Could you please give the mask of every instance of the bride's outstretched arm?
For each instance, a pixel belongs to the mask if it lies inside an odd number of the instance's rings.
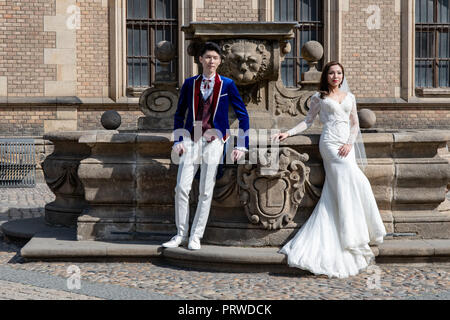
[[[314,95],[311,97],[311,101],[309,110],[305,119],[298,124],[298,125],[291,129],[287,131],[288,136],[292,136],[300,133],[309,128],[313,124],[314,120],[319,112],[320,110],[320,99],[318,95]]]

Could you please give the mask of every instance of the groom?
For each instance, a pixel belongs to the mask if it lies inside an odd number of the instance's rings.
[[[199,199],[190,234],[188,248],[192,250],[197,250],[201,248],[200,241],[204,233],[210,210],[218,164],[222,158],[224,145],[229,136],[229,127],[228,110],[231,105],[239,121],[239,129],[238,145],[232,152],[231,157],[233,161],[238,160],[243,157],[248,149],[248,138],[246,134],[249,127],[249,119],[247,111],[235,84],[231,79],[218,75],[216,71],[221,62],[221,49],[214,43],[206,42],[200,51],[199,60],[202,66],[203,74],[186,79],[181,89],[177,108],[174,118],[174,144],[173,149],[180,157],[175,194],[175,218],[177,233],[171,240],[162,245],[167,248],[173,248],[188,242],[189,215],[189,195],[194,177],[200,166]],[[179,132],[184,128],[184,135]],[[185,122],[186,110],[187,117]]]

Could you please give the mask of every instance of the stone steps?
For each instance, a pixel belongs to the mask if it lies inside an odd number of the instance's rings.
[[[22,257],[28,260],[88,261],[119,260],[133,260],[146,261],[156,259],[161,259],[171,264],[205,270],[255,272],[261,272],[266,271],[295,273],[304,271],[288,267],[284,255],[278,253],[279,247],[236,247],[209,245],[202,245],[202,250],[192,251],[183,247],[167,249],[160,247],[161,242],[139,241],[108,242],[102,241],[76,241],[76,229],[64,228],[57,228],[46,226],[42,218],[34,218],[32,219],[17,220],[2,224],[1,228],[4,234],[12,239],[32,237],[30,241],[22,248],[21,253]],[[386,240],[380,246],[371,247],[376,257],[376,263],[443,262],[450,261],[450,239],[416,239],[414,240]]]

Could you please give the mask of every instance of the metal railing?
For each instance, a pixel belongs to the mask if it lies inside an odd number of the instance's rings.
[[[36,155],[34,139],[18,138],[0,138],[0,187],[34,187],[36,183],[35,179],[36,173]]]

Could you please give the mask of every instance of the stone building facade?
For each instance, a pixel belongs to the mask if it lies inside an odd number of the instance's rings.
[[[138,103],[138,95],[129,93],[130,78],[127,55],[130,45],[127,15],[131,5],[137,5],[140,0],[0,0],[0,136],[41,136],[47,132],[58,130],[82,130],[99,128],[101,114],[107,110],[116,109],[122,116],[122,129],[129,130],[136,129],[138,117],[142,116]],[[371,108],[377,115],[377,127],[397,129],[433,128],[450,129],[450,86],[430,87],[417,90],[415,75],[417,46],[415,33],[417,10],[421,10],[419,0],[319,0],[321,11],[321,38],[324,48],[324,62],[337,59],[343,63],[349,84],[356,97],[360,108]],[[281,11],[286,10],[289,17],[289,4],[296,9],[312,1],[294,0],[146,0],[150,9],[161,5],[170,5],[176,21],[176,39],[171,39],[177,47],[175,80],[181,85],[183,79],[198,72],[192,57],[186,54],[188,44],[180,27],[191,22],[247,21],[254,22],[276,21]],[[449,33],[448,20],[444,19],[441,34]],[[150,50],[157,37],[146,42]],[[443,13],[442,1],[435,1]]]

